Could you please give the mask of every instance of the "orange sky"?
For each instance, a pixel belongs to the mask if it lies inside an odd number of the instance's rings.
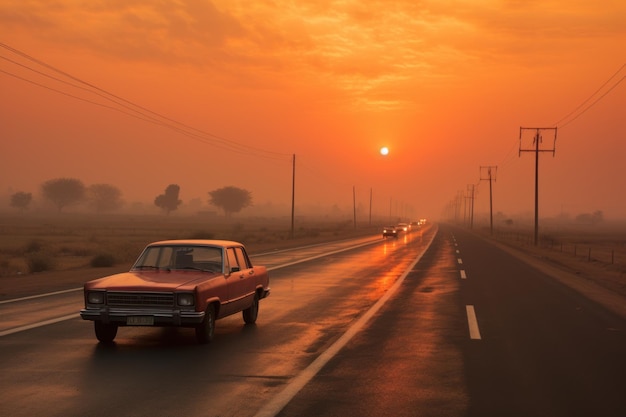
[[[513,215],[534,210],[534,156],[528,152],[518,156],[520,127],[559,127],[555,156],[540,155],[540,214],[576,214],[601,210],[611,219],[626,214],[626,81],[619,83],[626,75],[626,1],[419,1],[413,0],[345,1],[172,1],[134,0],[48,1],[0,0],[0,135],[0,202],[16,191],[32,192],[37,198],[42,181],[63,177],[79,178],[86,184],[109,183],[120,187],[127,202],[151,201],[171,183],[179,184],[183,201],[199,198],[206,204],[208,192],[231,184],[249,190],[258,208],[269,202],[290,214],[292,154],[296,154],[296,206],[326,209],[336,205],[350,212],[355,187],[358,205],[367,209],[372,189],[374,213],[405,212],[413,217],[436,217],[469,184],[477,185],[476,213],[488,210],[488,183],[480,180],[480,166],[498,166],[494,192],[494,210]],[[72,80],[24,56],[20,52],[77,78]],[[179,122],[205,133],[181,134]],[[80,80],[103,89],[98,96]],[[105,92],[117,95],[118,104],[105,99]],[[378,153],[383,145],[391,150],[386,158]],[[141,114],[121,98],[143,107]],[[158,118],[158,124],[132,116]]]

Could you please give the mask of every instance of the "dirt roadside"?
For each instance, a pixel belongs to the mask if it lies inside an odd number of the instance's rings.
[[[478,235],[482,238],[489,241],[504,250],[527,263],[556,280],[580,293],[589,299],[595,301],[626,320],[626,277],[615,271],[608,270],[596,264],[577,260],[557,252],[549,252],[541,249],[528,246],[521,247],[497,241],[486,236]]]

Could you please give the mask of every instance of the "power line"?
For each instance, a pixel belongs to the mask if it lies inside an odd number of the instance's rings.
[[[624,76],[607,91],[582,111],[573,118],[567,122],[559,126],[561,129],[574,121],[584,114],[587,111],[596,104],[607,95],[623,81],[626,77],[626,76]]]
[[[561,128],[571,123],[577,119],[596,104],[620,84],[626,77],[626,75],[624,76],[615,83],[603,94],[586,107],[584,109],[583,107],[595,96],[621,72],[626,68],[626,62],[608,79],[593,93],[577,107],[553,125]],[[577,114],[568,121],[562,124],[560,124],[575,114]],[[578,112],[582,107],[583,109],[579,112]]]
[[[135,118],[174,130],[178,133],[218,148],[242,154],[246,154],[279,160],[285,160],[292,155],[272,151],[241,144],[232,140],[201,130],[158,113],[99,87],[70,74],[19,50],[0,42],[0,47],[54,72],[81,84],[86,87],[64,80],[3,56],[0,57],[11,63],[53,80],[98,96],[115,104],[115,106],[100,103],[87,99],[3,70],[0,71],[21,80],[66,96],[95,105],[120,112]]]

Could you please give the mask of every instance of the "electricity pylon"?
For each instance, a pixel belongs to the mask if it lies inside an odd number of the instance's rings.
[[[539,156],[539,152],[551,152],[554,157],[555,153],[555,148],[557,133],[557,127],[547,128],[528,128],[520,127],[520,144],[519,153],[521,157],[521,152],[535,152],[535,206],[534,243],[536,247],[538,244],[538,178]],[[535,134],[533,138],[533,142],[534,148],[530,149],[522,149],[522,140],[523,132],[524,132],[529,130],[534,130]],[[543,140],[541,132],[544,131],[548,131],[553,132],[553,140],[551,148],[543,148],[539,145]]]

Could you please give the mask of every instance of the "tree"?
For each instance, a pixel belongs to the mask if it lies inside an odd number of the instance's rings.
[[[21,211],[25,211],[28,207],[32,201],[32,193],[21,192],[17,192],[12,194],[10,204],[11,206],[16,208]]]
[[[87,199],[89,203],[96,211],[100,212],[113,211],[118,209],[122,206],[121,191],[116,187],[109,184],[93,184],[88,187],[87,192]]]
[[[164,193],[156,197],[154,202],[156,206],[162,209],[169,215],[170,212],[176,210],[182,202],[179,198],[180,187],[175,184],[169,184],[166,189]]]
[[[228,217],[246,207],[252,205],[252,199],[251,194],[249,191],[232,186],[228,186],[209,192],[210,197],[209,199],[209,203],[224,210],[225,216]]]
[[[73,204],[78,203],[84,200],[86,191],[84,184],[80,180],[72,178],[60,178],[56,179],[52,179],[45,182],[41,186],[43,197],[51,201],[57,208],[60,213],[64,207]]]
[[[604,214],[601,210],[597,210],[592,213],[583,213],[576,216],[575,220],[580,223],[597,224],[603,222],[604,218]]]

